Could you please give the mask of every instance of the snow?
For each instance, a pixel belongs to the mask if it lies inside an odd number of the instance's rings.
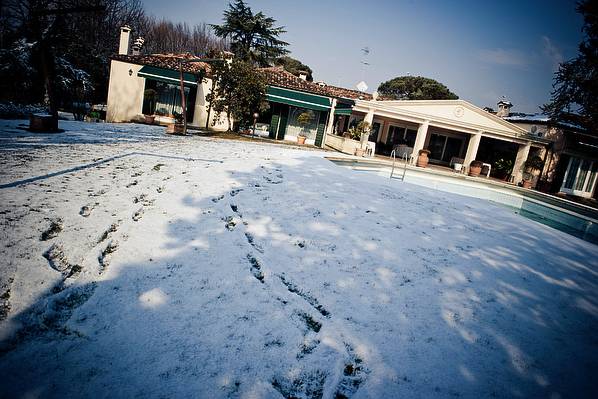
[[[519,113],[517,114],[512,114],[504,118],[505,120],[512,121],[530,121],[545,122],[549,122],[551,118],[547,115],[541,113],[531,114],[525,114]]]
[[[323,158],[327,153],[266,144],[195,137],[170,137],[158,126],[60,121],[64,133],[42,135],[18,129],[19,121],[0,121],[0,192],[1,250],[0,289],[0,397],[205,397],[213,398],[348,397],[587,397],[597,390],[598,247],[482,200],[463,197],[340,168]]]

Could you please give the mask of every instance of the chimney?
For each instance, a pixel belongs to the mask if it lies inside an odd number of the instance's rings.
[[[120,37],[119,50],[118,54],[123,55],[128,55],[129,49],[129,41],[131,29],[129,26],[125,25],[120,28]]]
[[[145,40],[140,36],[138,38],[134,40],[132,47],[132,55],[140,55],[142,47],[143,47],[144,43]]]
[[[307,75],[309,74],[305,71],[299,71],[299,78],[305,81],[307,80]]]
[[[498,109],[496,113],[496,116],[501,117],[508,117],[510,114],[510,110],[512,106],[511,102],[507,100],[505,96],[504,96],[498,101],[497,105]]]

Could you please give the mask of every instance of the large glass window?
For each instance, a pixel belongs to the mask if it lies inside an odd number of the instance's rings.
[[[409,147],[414,147],[415,142],[417,134],[417,130],[410,129],[403,127],[396,126],[390,125],[387,136],[386,144],[391,145],[401,144],[405,144]]]
[[[459,138],[446,136],[438,134],[431,134],[428,148],[430,151],[430,159],[449,163],[453,157],[459,157],[461,150],[463,140]]]
[[[563,187],[566,189],[573,189],[574,182],[576,181],[577,173],[578,168],[580,163],[580,159],[578,158],[571,158],[568,169],[567,174]]]
[[[405,135],[404,139],[408,147],[414,147],[417,135],[417,130],[407,129],[405,133]]]
[[[391,125],[389,128],[387,136],[386,144],[390,145],[399,144],[403,141],[405,128]]]
[[[589,169],[591,162],[588,160],[582,160],[578,171],[578,175],[577,180],[575,186],[575,190],[579,191],[583,191]]]
[[[598,162],[594,160],[592,167],[590,171],[590,175],[587,183],[585,189],[586,192],[590,193],[593,191],[596,180],[596,179],[598,172]]]
[[[382,125],[378,122],[374,122],[372,125],[372,126],[368,140],[369,141],[376,142],[378,137],[381,126]]]
[[[298,107],[290,106],[289,109],[289,115],[285,138],[288,136],[295,137],[299,136],[300,133],[306,136],[306,140],[315,140],[316,136],[319,117],[321,112]]]
[[[154,114],[162,116],[173,116],[182,113],[182,104],[181,99],[180,86],[175,84],[167,83],[150,79],[146,79],[145,86],[143,106],[143,114]],[[187,102],[187,119],[192,121],[195,98],[195,88],[185,87],[184,89]]]
[[[576,158],[571,158],[567,170],[565,179],[562,188],[563,191],[574,195],[586,196],[590,196],[594,190],[597,179],[598,169],[598,161],[594,161]]]

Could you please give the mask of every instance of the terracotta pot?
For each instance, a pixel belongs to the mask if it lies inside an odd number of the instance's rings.
[[[532,181],[530,180],[523,180],[522,184],[523,188],[528,188],[528,189],[532,187]]]
[[[144,115],[145,123],[148,124],[154,124],[155,118],[155,116],[153,115]]]
[[[423,153],[420,153],[417,159],[416,166],[424,168],[427,167],[429,161],[428,154],[425,152],[421,152]]]
[[[469,176],[476,177],[477,177],[480,175],[482,168],[482,166],[470,166],[469,171]]]
[[[304,136],[297,136],[297,143],[301,145],[305,144],[306,137]]]
[[[173,123],[172,124],[168,124],[167,127],[166,133],[169,134],[182,134],[184,130],[184,126],[183,124]]]

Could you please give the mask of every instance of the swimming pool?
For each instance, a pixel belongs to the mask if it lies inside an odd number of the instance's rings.
[[[442,172],[412,167],[408,167],[406,171],[404,181],[408,183],[420,185],[438,190],[476,198],[484,199],[507,207],[515,213],[582,239],[586,241],[598,244],[598,210],[566,200],[538,192],[511,186],[478,178],[472,178],[461,175],[453,175],[449,172]],[[339,166],[366,173],[372,173],[389,178],[392,165],[382,162],[357,160],[353,158],[338,158],[328,157],[329,160]],[[393,180],[400,184],[403,173],[403,165],[395,168]]]

